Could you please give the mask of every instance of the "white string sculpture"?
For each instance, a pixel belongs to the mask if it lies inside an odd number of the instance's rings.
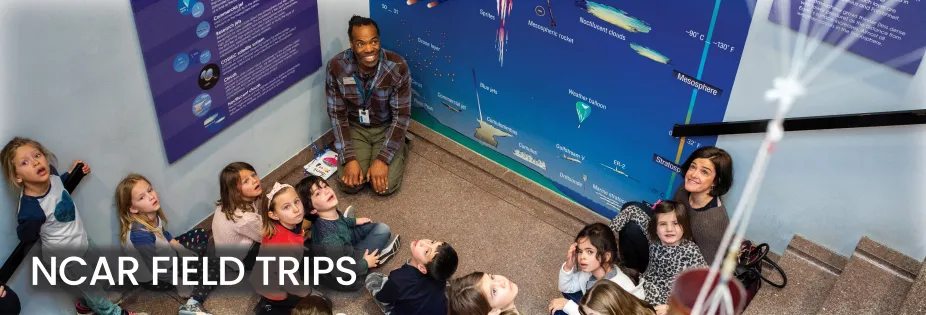
[[[808,32],[809,17],[819,13],[812,10],[826,10],[822,13],[831,18],[835,13],[837,18],[851,1],[843,0],[810,0],[804,6],[795,49],[790,56],[789,24],[790,15],[789,6],[790,0],[775,0],[773,9],[777,8],[781,20],[780,26],[781,74],[773,82],[773,86],[765,94],[765,100],[778,105],[774,117],[769,121],[765,135],[760,146],[741,196],[721,241],[718,252],[702,285],[690,314],[695,315],[718,314],[718,310],[733,315],[735,306],[728,284],[733,279],[740,248],[754,208],[754,202],[766,172],[770,157],[777,143],[782,139],[784,134],[783,121],[797,99],[807,94],[806,86],[812,81],[841,54],[856,41],[866,28],[877,24],[883,16],[878,11],[890,10],[903,0],[885,0],[880,9],[871,11],[863,25],[858,25],[829,52],[821,62],[815,63],[811,69],[807,69],[808,62],[818,48],[829,28],[825,26],[817,26]],[[892,67],[921,59],[925,48],[920,48],[883,63],[885,66]],[[813,89],[816,94],[848,83],[847,78],[826,85],[820,89]],[[849,77],[860,78],[868,77],[888,67],[877,67],[872,71],[865,71]],[[754,13],[756,6],[755,0],[746,0],[751,13]],[[855,14],[859,14],[860,8],[853,6]],[[717,284],[711,287],[716,279]]]

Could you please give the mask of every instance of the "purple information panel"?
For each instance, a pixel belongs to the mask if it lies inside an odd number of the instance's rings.
[[[133,13],[163,142],[169,163],[173,163],[218,133],[322,66],[317,0],[132,0]]]
[[[773,22],[783,24],[783,13],[788,15],[788,26],[796,31],[801,29],[802,20],[807,20],[805,30],[801,33],[808,34],[814,38],[822,38],[824,42],[836,45],[853,36],[859,37],[846,50],[912,75],[916,73],[923,56],[923,49],[926,44],[926,1],[916,0],[775,0],[769,18]],[[787,11],[781,12],[782,1],[789,4]]]

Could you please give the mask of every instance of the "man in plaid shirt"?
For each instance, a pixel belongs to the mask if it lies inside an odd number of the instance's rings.
[[[333,57],[327,64],[326,92],[328,113],[332,121],[336,147],[341,161],[338,170],[338,177],[346,193],[356,193],[369,182],[375,192],[382,195],[392,194],[400,187],[407,153],[406,134],[410,121],[411,107],[410,72],[406,61],[399,55],[380,47],[379,28],[373,20],[355,15],[349,22],[348,34],[352,47]]]

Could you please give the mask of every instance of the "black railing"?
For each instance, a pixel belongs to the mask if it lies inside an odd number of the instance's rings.
[[[26,257],[26,256],[36,242],[26,243],[20,241],[19,243],[0,268],[0,283],[7,283]],[[81,172],[75,172],[75,170],[79,170],[83,168],[83,163],[78,163],[70,173],[71,174],[63,184],[68,193],[73,193],[77,186],[82,180],[85,175]]]
[[[926,124],[926,110],[909,110],[901,111],[807,117],[791,118],[785,119],[783,126],[785,131],[798,131],[854,128]],[[755,133],[765,132],[769,119],[763,120],[693,124],[682,125],[676,124],[673,128],[672,135],[676,137],[687,137]],[[0,282],[5,283],[11,278],[35,243],[26,243],[20,242],[14,250],[8,257],[0,270]]]
[[[798,131],[854,128],[926,124],[926,110],[908,110],[900,111],[839,115],[787,118],[783,123],[784,131]],[[770,119],[762,120],[694,124],[676,124],[671,134],[675,137],[688,137],[756,133],[764,133]]]

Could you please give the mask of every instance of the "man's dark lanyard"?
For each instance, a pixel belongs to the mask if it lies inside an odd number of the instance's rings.
[[[375,88],[374,86],[379,77],[381,72],[382,65],[383,51],[380,52],[379,60],[376,71],[374,77],[367,82],[362,86],[358,83],[362,81],[360,79],[357,75],[356,72],[352,75],[356,83],[358,93],[361,98],[361,104],[357,104],[363,108],[368,110],[370,106],[369,101]]]

